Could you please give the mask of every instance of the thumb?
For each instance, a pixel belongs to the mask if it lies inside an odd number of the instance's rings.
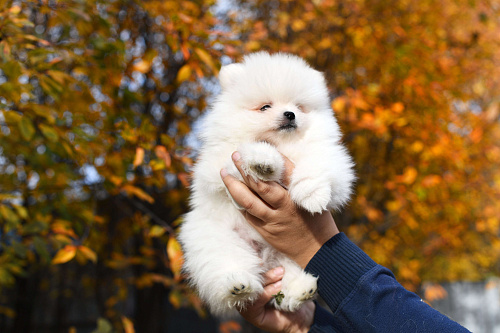
[[[281,279],[264,287],[264,290],[257,300],[250,304],[244,309],[240,311],[241,315],[247,320],[253,323],[257,323],[262,324],[266,318],[267,305],[272,298],[281,291],[282,284]]]

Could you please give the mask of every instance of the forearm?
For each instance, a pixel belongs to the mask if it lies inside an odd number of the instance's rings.
[[[466,329],[421,301],[419,297],[403,288],[396,280],[390,271],[378,265],[341,233],[328,241],[307,265],[306,270],[319,276],[318,285],[319,293],[334,313],[332,320],[332,325],[338,332],[383,332],[406,331],[433,332],[468,332]]]

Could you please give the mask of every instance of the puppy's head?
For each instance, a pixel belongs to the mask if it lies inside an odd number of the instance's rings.
[[[223,66],[219,77],[222,91],[217,100],[216,112],[219,108],[228,122],[232,122],[235,131],[242,130],[252,135],[254,140],[263,140],[271,142],[299,135],[307,129],[311,113],[324,112],[331,112],[327,88],[323,75],[309,66],[305,61],[298,57],[282,53],[271,55],[265,52],[261,52],[247,55],[242,62]]]

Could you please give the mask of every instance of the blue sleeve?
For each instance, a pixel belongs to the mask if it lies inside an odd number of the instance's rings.
[[[332,324],[333,320],[333,315],[329,312],[321,307],[316,301],[316,306],[314,316],[314,322],[309,332],[312,333],[335,333],[337,332],[334,328]]]
[[[306,271],[318,276],[318,292],[333,312],[333,316],[317,305],[314,324],[311,328],[311,332],[424,332],[428,333],[469,332],[469,331],[425,303],[415,294],[406,290],[396,280],[391,271],[377,264],[343,234],[342,232],[331,238],[315,255],[306,267]]]

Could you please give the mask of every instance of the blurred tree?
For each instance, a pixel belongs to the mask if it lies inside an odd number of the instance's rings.
[[[500,247],[499,235],[500,215],[500,132],[499,118],[500,89],[500,28],[498,3],[491,1],[446,0],[402,1],[356,1],[259,1],[240,2],[245,18],[234,12],[241,20],[233,29],[240,37],[246,52],[263,49],[292,52],[305,58],[315,67],[325,72],[334,97],[332,106],[345,133],[345,141],[356,162],[358,179],[356,191],[351,205],[337,220],[352,239],[356,241],[379,263],[392,269],[403,284],[412,289],[418,288],[422,281],[477,280],[499,271]]]
[[[242,53],[264,49],[291,52],[306,58],[313,66],[325,72],[334,99],[332,104],[345,134],[345,141],[356,161],[359,180],[352,204],[337,220],[344,230],[381,264],[390,267],[407,287],[416,288],[424,281],[479,279],[499,270],[500,242],[498,238],[500,209],[499,46],[498,6],[491,1],[445,0],[369,1],[225,1],[215,18],[213,0],[167,1],[103,0],[0,1],[0,331],[29,332],[35,325],[39,331],[66,332],[81,319],[101,333],[116,329],[131,332],[166,331],[171,325],[172,308],[189,306],[204,317],[205,311],[180,276],[181,252],[173,232],[186,206],[189,167],[192,163],[192,123],[206,107],[208,95],[216,89],[214,78],[222,61],[238,60]],[[220,330],[237,330],[238,326],[231,322]]]
[[[188,142],[192,122],[205,108],[207,96],[213,75],[217,73],[224,35],[217,31],[217,22],[209,10],[214,1],[5,1],[0,1],[0,141],[0,208],[1,228],[0,269],[1,307],[0,331],[30,332],[37,294],[42,290],[49,290],[52,301],[48,302],[43,322],[52,331],[67,331],[76,297],[95,297],[91,315],[98,314],[116,327],[130,327],[130,320],[122,315],[132,316],[136,330],[141,332],[166,330],[169,316],[164,300],[169,299],[172,307],[192,306],[203,316],[204,312],[196,296],[188,290],[180,275],[181,253],[173,229],[186,208],[188,179],[187,172],[192,162]]]

